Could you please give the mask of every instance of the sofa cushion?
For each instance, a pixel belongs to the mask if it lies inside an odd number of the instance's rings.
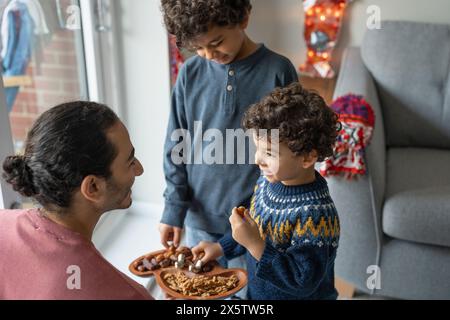
[[[450,73],[450,25],[445,25],[400,21],[384,21],[380,30],[367,30],[361,48],[361,52],[364,63],[374,78],[378,92],[383,112],[383,118],[385,122],[387,145],[391,147],[415,147],[438,148],[450,148]]]
[[[382,223],[384,233],[394,238],[416,242],[450,247],[450,151],[430,149],[406,148],[390,148],[387,154],[387,177],[386,196],[383,210]]]

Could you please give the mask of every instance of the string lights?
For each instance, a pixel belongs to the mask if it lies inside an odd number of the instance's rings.
[[[305,63],[300,66],[300,72],[314,77],[331,78],[335,77],[335,73],[331,66],[332,53],[338,38],[345,9],[347,4],[353,0],[303,0],[303,5],[305,13],[305,29],[304,34],[307,47],[307,55]]]

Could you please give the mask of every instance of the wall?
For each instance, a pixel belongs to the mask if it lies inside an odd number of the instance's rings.
[[[170,105],[170,79],[167,37],[161,21],[161,14],[159,8],[159,1],[153,0],[117,0],[120,26],[119,30],[121,41],[124,70],[124,89],[126,105],[124,109],[126,110],[125,121],[130,133],[131,138],[136,150],[136,155],[143,165],[145,171],[143,176],[137,178],[133,191],[133,200],[154,203],[163,203],[162,195],[165,185],[164,177],[162,168],[163,146]]]
[[[297,68],[305,59],[306,47],[303,36],[303,20],[304,14],[301,0],[252,0],[253,11],[249,28],[249,34],[255,41],[263,42],[270,48],[287,56]],[[368,6],[373,5],[379,6],[382,20],[402,20],[450,24],[450,0],[431,0],[427,1],[419,0],[354,0],[347,9],[341,31],[341,37],[336,48],[334,66],[338,65],[343,51],[347,46],[358,46],[361,42],[366,29],[366,22],[369,15],[366,12]]]
[[[253,8],[248,29],[248,34],[251,39],[259,43],[264,43],[269,48],[290,58],[294,65],[297,67],[303,62],[306,50],[306,46],[303,37],[303,9],[301,0],[253,0],[252,3]]]

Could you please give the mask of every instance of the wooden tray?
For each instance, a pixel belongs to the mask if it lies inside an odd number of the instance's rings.
[[[167,251],[164,249],[145,254],[134,260],[129,266],[129,270],[134,274],[141,277],[147,277],[154,276],[157,283],[161,288],[164,291],[171,296],[178,299],[193,300],[215,300],[224,299],[233,295],[247,285],[248,279],[246,270],[237,268],[229,269],[224,269],[218,262],[213,262],[213,269],[208,272],[204,272],[197,274],[190,272],[187,268],[179,269],[173,266],[162,268],[152,271],[141,272],[134,268],[135,263],[149,256],[155,256]],[[164,279],[164,276],[171,273],[175,274],[179,272],[183,272],[188,277],[193,277],[202,275],[207,276],[223,276],[228,277],[232,275],[236,275],[239,281],[238,286],[222,294],[208,297],[188,296],[182,294],[170,288]]]

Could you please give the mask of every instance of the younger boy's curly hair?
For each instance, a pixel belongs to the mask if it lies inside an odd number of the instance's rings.
[[[189,42],[196,37],[207,32],[211,26],[234,26],[243,22],[246,17],[250,12],[252,8],[249,0],[161,0],[161,7],[164,19],[165,25],[169,33],[175,36],[178,47],[185,47],[189,46]]]
[[[257,135],[260,129],[264,129],[269,131],[275,129],[279,129],[279,141],[287,143],[290,150],[297,155],[304,155],[316,149],[319,163],[333,154],[333,149],[340,127],[337,114],[329,107],[321,96],[315,92],[303,88],[297,81],[288,86],[283,88],[277,88],[261,101],[251,106],[244,115],[243,122],[244,129],[254,129]]]

